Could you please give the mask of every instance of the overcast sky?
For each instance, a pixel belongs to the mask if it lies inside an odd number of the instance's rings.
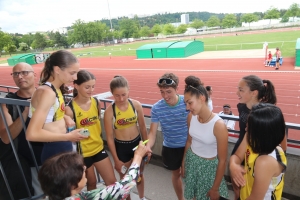
[[[61,27],[71,26],[75,20],[80,19],[87,22],[105,18],[109,19],[109,16],[107,0],[23,0],[0,0],[0,26],[3,31],[11,33],[25,33],[33,31],[46,31]],[[153,14],[165,12],[205,11],[219,13],[246,13],[258,11],[264,12],[272,6],[273,6],[279,9],[287,9],[295,0],[286,0],[282,1],[276,0],[251,0],[253,1],[238,0],[180,0],[109,0],[109,2],[111,17],[114,18],[121,16],[126,16],[134,14],[142,15],[143,14]]]

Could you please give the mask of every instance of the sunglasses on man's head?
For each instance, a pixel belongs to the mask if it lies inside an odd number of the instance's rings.
[[[158,80],[159,85],[160,84],[173,85],[174,84],[175,85],[176,84],[175,81],[171,80],[173,79],[166,78],[162,78]]]

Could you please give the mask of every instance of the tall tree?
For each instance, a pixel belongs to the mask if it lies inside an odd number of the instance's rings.
[[[29,50],[29,47],[26,43],[22,42],[20,43],[19,44],[19,50],[22,51],[27,52],[25,51]]]
[[[207,24],[208,27],[215,27],[220,26],[220,19],[216,16],[211,16],[208,20],[206,24]]]
[[[177,33],[182,34],[186,32],[188,27],[189,26],[185,24],[181,24],[177,27],[176,31]]]
[[[204,26],[205,24],[202,20],[198,19],[194,19],[192,23],[191,22],[190,27],[197,29],[198,29]]]
[[[270,19],[269,24],[271,24],[271,20],[274,19],[278,19],[280,17],[280,13],[277,8],[271,7],[270,9],[266,11],[264,18],[265,19]]]
[[[233,14],[226,14],[222,21],[222,26],[226,28],[231,28],[237,25],[237,19],[235,15]]]
[[[133,37],[134,33],[138,32],[138,27],[135,21],[131,19],[123,19],[119,21],[119,25],[120,29],[123,33],[123,35],[126,39],[127,38]]]
[[[162,29],[160,25],[158,24],[156,24],[152,27],[151,32],[154,33],[156,35],[157,35],[162,32]]]
[[[10,34],[6,33],[1,31],[1,28],[0,30],[0,56],[1,58],[1,54],[4,47],[8,45],[13,43],[12,39]]]
[[[140,32],[140,36],[144,37],[148,37],[150,35],[151,31],[149,27],[148,26],[144,26],[140,29],[139,34]]]
[[[31,34],[24,34],[21,39],[20,42],[23,42],[29,45],[31,45],[35,38],[33,37],[36,35],[29,33]]]
[[[8,45],[3,48],[3,49],[11,55],[11,53],[16,52],[16,48],[17,49],[15,45],[13,44],[8,44]]]
[[[32,44],[33,44],[32,48],[42,50],[47,46],[46,39],[44,35],[39,33],[36,33],[34,38],[35,38]]]
[[[258,16],[254,14],[250,13],[246,13],[248,14],[243,14],[241,18],[241,21],[247,23],[248,23],[250,29],[250,23],[258,21]]]
[[[164,30],[163,30],[166,35],[170,35],[175,33],[176,31],[175,27],[171,24],[168,24],[164,25]]]
[[[75,21],[72,26],[72,31],[70,31],[70,41],[73,43],[80,43],[84,45],[85,44],[88,42],[86,27],[86,24],[81,20],[79,19]]]
[[[293,21],[294,23],[294,18],[300,16],[300,9],[299,4],[295,3],[293,3],[289,8],[287,11],[287,15],[290,17],[293,17]]]

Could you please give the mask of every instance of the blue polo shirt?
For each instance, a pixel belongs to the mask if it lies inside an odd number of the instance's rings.
[[[151,123],[160,123],[163,135],[163,145],[167,147],[174,148],[184,147],[185,146],[188,134],[187,117],[189,112],[186,108],[186,105],[184,101],[184,97],[180,94],[178,103],[174,106],[170,106],[170,105],[166,103],[164,99],[159,100],[158,102],[154,104],[151,110]]]

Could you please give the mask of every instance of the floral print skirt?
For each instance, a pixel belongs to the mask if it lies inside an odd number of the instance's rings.
[[[216,158],[212,160],[208,160],[200,157],[193,153],[191,149],[189,149],[186,154],[185,163],[185,176],[184,180],[185,184],[184,193],[184,197],[187,199],[191,199],[196,198],[196,200],[208,200],[207,193],[211,188],[214,182],[216,174],[218,163],[218,159]],[[225,198],[229,198],[228,193],[228,189],[224,177],[223,178],[219,190],[220,196]]]

